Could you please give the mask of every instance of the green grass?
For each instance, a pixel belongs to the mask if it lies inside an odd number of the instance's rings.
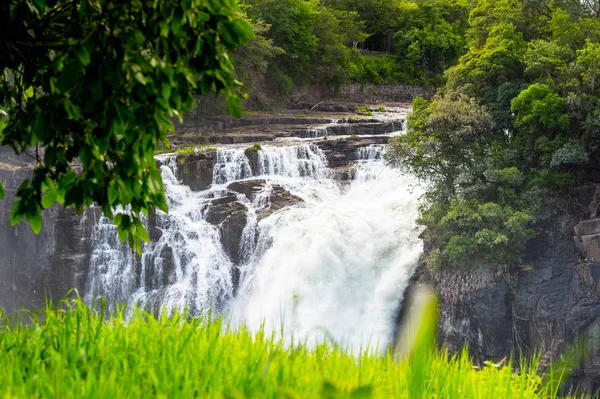
[[[355,113],[368,116],[372,116],[373,115],[371,111],[368,106],[365,105],[361,106],[357,105],[355,107]]]
[[[288,349],[280,341],[264,333],[254,334],[245,329],[231,331],[219,320],[208,323],[183,315],[163,316],[158,319],[140,312],[127,323],[121,311],[106,321],[76,299],[57,310],[47,309],[43,316],[25,326],[0,316],[0,398],[46,397],[51,398],[190,398],[194,397],[225,398],[531,398],[544,398],[542,380],[532,372],[535,366],[521,368],[523,374],[514,374],[511,367],[491,365],[477,371],[465,355],[451,357],[417,341],[416,348],[406,360],[396,361],[392,355],[356,357],[326,343],[311,351],[302,344]]]

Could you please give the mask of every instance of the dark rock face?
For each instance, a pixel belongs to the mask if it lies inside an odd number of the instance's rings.
[[[594,391],[600,389],[600,219],[596,219],[597,200],[582,195],[583,203],[590,203],[589,209],[579,213],[575,219],[584,219],[572,229],[574,219],[558,218],[551,223],[538,229],[538,237],[529,245],[524,263],[529,266],[520,270],[502,274],[481,270],[431,272],[425,266],[418,268],[415,283],[432,283],[440,294],[441,304],[439,339],[453,352],[459,351],[467,343],[471,353],[477,361],[493,360],[498,361],[520,351],[529,356],[535,350],[541,350],[543,368],[547,366],[577,340],[585,340],[584,351],[586,359],[574,376],[573,380],[567,390],[576,385],[580,391]]]
[[[382,136],[384,137],[358,138],[334,140],[327,140],[319,141],[315,143],[324,153],[330,168],[337,168],[345,166],[348,166],[349,163],[358,159],[358,149],[372,145],[381,145],[389,143],[389,137]]]
[[[268,194],[264,200],[265,201],[264,206],[259,212],[257,216],[258,221],[264,219],[278,211],[287,207],[302,203],[302,199],[292,194],[279,184],[272,184],[269,188]],[[260,193],[266,189],[267,181],[263,179],[257,179],[253,180],[249,180],[231,183],[228,187],[229,189],[245,195],[250,201],[254,201]]]
[[[294,205],[300,204],[304,202],[301,198],[291,194],[285,189],[279,185],[273,185],[272,190],[267,200],[267,203],[257,216],[258,221],[262,220],[270,216],[280,210]]]
[[[244,228],[248,222],[247,209],[245,205],[237,200],[237,194],[231,193],[226,196],[212,201],[208,207],[206,213],[206,220],[210,223],[218,227],[220,235],[221,242],[225,251],[235,266],[231,271],[233,286],[239,287],[240,269],[236,266],[240,264],[241,256],[240,250]]]
[[[43,213],[43,229],[40,235],[35,235],[27,224],[23,222],[14,228],[10,228],[10,212],[15,200],[16,189],[22,180],[31,177],[31,169],[20,168],[12,170],[0,170],[0,180],[5,186],[6,198],[0,202],[0,288],[0,306],[10,313],[22,308],[44,308],[46,298],[56,300],[64,298],[71,289],[76,288],[82,295],[86,283],[91,251],[91,231],[101,212],[92,209],[85,211],[83,217],[78,216],[73,209],[66,209],[56,206]]]
[[[188,186],[194,191],[201,191],[207,189],[212,183],[214,167],[216,163],[216,151],[209,152],[206,152],[194,154],[184,157],[180,156],[176,159],[178,164],[177,171],[177,178],[184,184]]]
[[[243,194],[251,201],[254,201],[256,197],[264,188],[267,183],[265,179],[252,179],[254,180],[249,180],[234,182],[228,185],[227,188],[238,193]]]
[[[242,232],[248,221],[246,206],[237,200],[237,196],[234,192],[229,195],[213,200],[208,207],[206,213],[206,221],[218,227],[221,235],[221,241],[226,252],[234,264],[239,264],[239,248],[241,241]]]
[[[241,250],[243,233],[249,221],[247,206],[238,199],[238,194],[243,194],[251,201],[255,200],[258,194],[265,190],[267,183],[265,179],[258,179],[231,183],[228,187],[230,191],[227,195],[211,201],[205,212],[206,221],[218,227],[222,244],[225,251],[234,265],[232,272],[232,281],[235,288],[239,287],[240,272],[238,266],[243,262],[243,255]],[[269,187],[269,190],[265,200],[265,206],[256,217],[259,221],[282,209],[303,202],[300,198],[291,194],[277,183]]]

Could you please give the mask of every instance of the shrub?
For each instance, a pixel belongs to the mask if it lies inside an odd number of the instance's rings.
[[[447,208],[442,210],[433,208],[422,211],[424,217],[423,221],[427,221],[427,237],[438,250],[432,252],[426,260],[434,267],[476,265],[493,265],[500,268],[521,263],[522,253],[527,242],[535,236],[534,231],[529,227],[529,223],[534,219],[531,211],[523,210],[516,210],[507,205],[503,206],[494,202],[480,203],[476,198],[466,199],[457,198],[453,200]]]
[[[261,150],[262,150],[260,143],[255,143],[253,146],[246,148],[244,152],[247,157],[251,156],[251,155],[256,153]]]
[[[581,143],[577,141],[570,141],[561,148],[553,153],[551,163],[550,161],[550,166],[554,168],[564,165],[583,165],[589,163],[589,157]]]

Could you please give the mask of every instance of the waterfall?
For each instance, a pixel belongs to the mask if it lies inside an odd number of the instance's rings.
[[[326,177],[327,171],[325,156],[319,148],[313,145],[302,145],[300,146],[268,147],[263,151],[258,152],[258,175],[267,176],[282,176],[292,178],[304,177],[317,179]]]
[[[357,154],[357,160],[353,162],[357,166],[354,179],[361,182],[378,179],[382,173],[388,170],[388,169],[382,161],[385,150],[385,146],[381,145],[370,145],[358,149]]]
[[[328,129],[329,125],[324,125],[326,126],[321,126],[309,128],[305,130],[304,134],[301,136],[304,138],[309,138],[311,139],[320,138],[328,135]]]
[[[314,139],[323,137],[328,135],[330,127],[342,123],[346,123],[346,120],[333,119],[328,123],[320,126],[316,126],[306,129],[302,137],[307,138]]]
[[[236,149],[230,150],[221,150],[217,152],[217,163],[214,169],[213,176],[213,184],[223,184],[229,182],[243,179],[252,176],[252,171],[250,165],[249,160],[242,150]]]
[[[269,333],[287,332],[285,339],[306,340],[312,345],[329,338],[356,351],[369,344],[372,349],[384,348],[390,338],[396,311],[413,267],[422,249],[416,226],[418,192],[411,177],[403,176],[386,166],[381,159],[386,147],[375,145],[359,149],[355,160],[356,178],[348,184],[341,184],[331,178],[324,155],[315,145],[265,146],[260,151],[248,156],[239,148],[219,150],[213,176],[213,185],[206,191],[194,192],[176,179],[177,162],[165,162],[161,169],[170,211],[168,215],[158,211],[153,220],[146,221],[154,237],[152,243],[145,245],[141,258],[132,255],[128,247],[117,242],[115,227],[103,218],[95,228],[92,239],[93,249],[86,293],[87,302],[100,295],[106,296],[112,305],[118,302],[153,309],[182,309],[187,306],[194,314],[216,313],[227,315],[233,325],[246,325],[253,329],[265,328]],[[232,206],[243,215],[243,230],[238,234],[240,259],[235,259],[225,249],[223,225],[230,219],[211,221],[211,211],[221,206]],[[264,215],[277,192],[280,197],[294,197],[294,204]],[[228,188],[231,183],[256,185],[250,195],[233,192]]]

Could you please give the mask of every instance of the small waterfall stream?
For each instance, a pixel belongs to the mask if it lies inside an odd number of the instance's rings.
[[[173,158],[161,167],[170,213],[158,212],[149,223],[153,241],[145,246],[141,259],[132,255],[128,247],[118,242],[115,227],[103,218],[95,228],[92,239],[93,249],[85,299],[90,303],[96,296],[105,296],[113,307],[116,302],[156,309],[188,308],[195,314],[226,314],[234,325],[245,324],[254,329],[264,328],[275,333],[284,330],[289,337],[315,343],[328,339],[355,349],[366,346],[384,348],[390,337],[396,310],[412,270],[422,249],[416,226],[418,192],[411,177],[402,176],[382,163],[383,146],[375,145],[359,149],[355,177],[346,185],[331,178],[325,157],[316,145],[263,146],[252,162],[240,148],[218,150],[212,185],[208,190],[196,192],[177,181],[176,174],[177,164]],[[240,255],[236,262],[224,249],[221,225],[211,223],[211,209],[215,204],[241,207],[246,221],[240,236]],[[262,211],[270,205],[274,193],[298,199],[296,203],[264,216]],[[260,178],[261,184],[250,196],[232,191],[227,187],[232,183],[250,183]]]

